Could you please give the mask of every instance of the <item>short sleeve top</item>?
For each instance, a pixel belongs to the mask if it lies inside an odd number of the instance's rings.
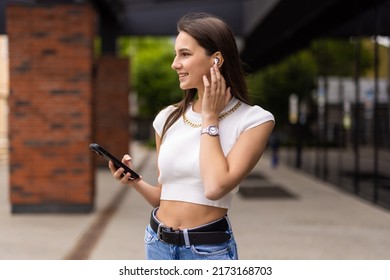
[[[160,174],[158,179],[162,186],[161,200],[168,200],[181,201],[223,208],[230,208],[234,190],[218,200],[209,200],[204,195],[204,189],[200,172],[199,159],[199,153],[201,134],[201,127],[197,128],[190,126],[184,122],[183,118],[179,118],[168,130],[165,135],[160,147],[158,159],[158,166]],[[251,106],[242,102],[241,105],[231,114],[219,122],[220,139],[223,152],[226,156],[234,145],[241,133],[247,130],[269,121],[274,121],[274,117],[270,112],[265,110],[259,106]],[[166,119],[176,108],[172,105],[159,112],[154,121],[153,126],[157,134],[161,135]],[[186,117],[194,123],[201,123],[202,118],[200,114],[193,111],[190,105],[186,111]],[[232,98],[222,113],[229,111],[239,102],[236,98]]]

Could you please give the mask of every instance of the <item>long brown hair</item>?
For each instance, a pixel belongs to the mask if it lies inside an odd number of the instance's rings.
[[[196,40],[198,44],[206,50],[206,54],[210,56],[219,50],[224,58],[224,62],[220,69],[221,73],[226,81],[226,86],[231,88],[231,92],[232,96],[245,103],[249,103],[248,91],[242,65],[234,36],[228,25],[221,19],[213,15],[205,13],[192,13],[184,16],[178,21],[177,26],[178,32],[186,32]],[[176,104],[177,108],[170,114],[165,123],[161,137],[162,138],[170,127],[178,120],[185,111],[189,105],[195,98],[197,93],[197,89],[189,89],[184,91],[184,97],[182,101]]]

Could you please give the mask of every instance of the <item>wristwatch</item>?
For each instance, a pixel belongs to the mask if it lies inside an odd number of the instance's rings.
[[[206,133],[211,136],[218,136],[219,134],[219,128],[217,126],[213,125],[206,127],[201,130],[201,134],[206,134]]]

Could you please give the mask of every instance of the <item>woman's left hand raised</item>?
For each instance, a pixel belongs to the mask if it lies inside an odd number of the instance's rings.
[[[231,98],[230,87],[226,89],[226,82],[224,78],[220,72],[217,65],[213,65],[210,70],[211,83],[204,74],[203,78],[204,86],[204,91],[202,105],[202,118],[218,119],[219,115],[225,107]]]

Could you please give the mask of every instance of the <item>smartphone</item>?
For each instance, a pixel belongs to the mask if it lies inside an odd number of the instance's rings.
[[[135,179],[139,179],[141,177],[135,171],[131,169],[110,153],[101,146],[100,145],[95,143],[91,143],[89,146],[92,151],[103,157],[108,161],[112,161],[115,167],[118,169],[121,167],[124,169],[124,174],[123,172],[122,177],[126,174],[129,173],[131,174],[130,178],[131,180]]]

